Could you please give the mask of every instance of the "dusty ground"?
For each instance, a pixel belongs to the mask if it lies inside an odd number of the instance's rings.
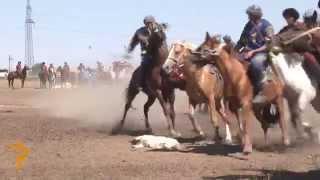
[[[66,179],[82,180],[87,179],[199,179],[314,179],[320,179],[320,146],[309,143],[294,142],[292,147],[284,148],[280,145],[280,136],[278,126],[269,133],[272,137],[272,146],[264,148],[261,128],[255,122],[254,131],[255,152],[247,157],[236,155],[241,149],[237,146],[213,145],[197,146],[190,152],[132,151],[129,142],[138,131],[143,129],[142,107],[145,97],[141,94],[134,103],[137,110],[130,110],[126,124],[127,132],[122,135],[110,136],[109,132],[121,116],[124,99],[124,84],[108,85],[94,89],[90,88],[82,89],[58,89],[53,91],[36,89],[38,83],[27,82],[27,88],[11,90],[7,89],[5,81],[1,80],[0,91],[0,179],[28,179],[32,180],[53,179],[61,180]],[[186,106],[185,94],[179,91],[176,105],[177,111],[177,127],[187,139],[192,137],[191,125],[184,113]],[[21,172],[15,170],[15,153],[8,151],[7,146],[19,140],[23,142],[32,150]],[[166,135],[165,121],[163,117],[158,102],[152,108],[150,114],[151,123],[155,133],[159,135]],[[209,137],[212,130],[207,117],[199,114],[197,118],[201,119],[201,123]],[[319,116],[310,109],[305,117],[312,121],[319,120]]]

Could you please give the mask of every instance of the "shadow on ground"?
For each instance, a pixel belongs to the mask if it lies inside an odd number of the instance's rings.
[[[237,174],[223,176],[215,177],[203,177],[203,180],[232,180],[245,179],[252,180],[250,179],[259,180],[301,180],[299,179],[308,180],[315,180],[320,179],[320,170],[314,170],[306,172],[297,172],[278,170],[261,170],[257,169],[249,170],[251,169],[247,169],[243,171],[257,172],[260,175],[235,175]]]

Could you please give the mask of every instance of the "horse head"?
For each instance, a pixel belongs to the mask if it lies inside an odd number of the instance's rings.
[[[181,41],[183,42],[176,42],[172,44],[169,50],[169,54],[163,66],[162,67],[164,71],[168,74],[169,74],[175,70],[176,68],[180,68],[183,67],[186,59],[185,57],[190,54],[194,51],[195,47],[193,44],[187,42]]]
[[[159,61],[158,57],[162,57],[159,59],[163,59],[164,61],[168,54],[168,53],[165,30],[169,27],[167,26],[169,25],[161,23],[163,24],[156,24],[154,28],[151,31],[150,37],[149,38],[149,42],[147,48],[147,53],[152,59],[157,60]],[[160,62],[161,65],[164,62]]]
[[[226,44],[221,42],[221,39],[219,35],[216,35],[211,37],[209,33],[207,32],[205,36],[205,40],[204,41],[196,50],[196,51],[192,53],[195,54],[200,55],[201,60],[204,61],[208,61],[210,62],[218,60],[224,56],[228,52],[226,48],[228,48]]]

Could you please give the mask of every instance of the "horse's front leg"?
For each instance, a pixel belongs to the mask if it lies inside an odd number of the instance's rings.
[[[194,103],[189,97],[189,110],[187,114],[188,114],[189,120],[191,121],[194,131],[200,136],[198,137],[204,138],[206,136],[198,122],[195,118],[194,115],[195,113],[196,103]]]
[[[156,90],[155,94],[163,110],[164,115],[167,121],[167,126],[169,131],[172,136],[176,138],[181,137],[181,134],[175,131],[170,115],[171,113],[170,107],[170,103],[167,101],[165,101],[161,90]]]

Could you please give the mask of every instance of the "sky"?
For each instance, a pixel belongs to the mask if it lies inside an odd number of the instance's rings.
[[[169,23],[170,27],[167,33],[169,43],[175,40],[184,40],[199,44],[204,38],[205,32],[225,34],[231,35],[234,40],[237,41],[244,26],[247,21],[246,8],[252,4],[256,4],[262,7],[264,14],[264,18],[268,20],[273,24],[277,32],[285,23],[281,15],[283,9],[290,7],[298,9],[301,14],[307,9],[312,8],[316,8],[318,0],[225,0],[221,1],[213,0],[199,0],[195,1],[181,0],[64,0],[30,0],[33,12],[32,17],[36,23],[33,30],[35,62],[39,62],[43,61],[57,65],[61,64],[65,61],[74,66],[81,62],[89,65],[94,66],[97,60],[107,64],[119,59],[124,52],[124,48],[128,43],[136,29],[143,25],[143,17],[147,15],[153,15],[160,22],[164,22]],[[2,25],[0,27],[0,67],[6,67],[8,64],[8,56],[11,55],[14,59],[15,63],[19,60],[24,61],[25,32],[24,25],[26,10],[26,0],[1,0],[0,13],[0,21]],[[140,49],[136,47],[135,56],[131,63],[139,64],[139,53]]]

